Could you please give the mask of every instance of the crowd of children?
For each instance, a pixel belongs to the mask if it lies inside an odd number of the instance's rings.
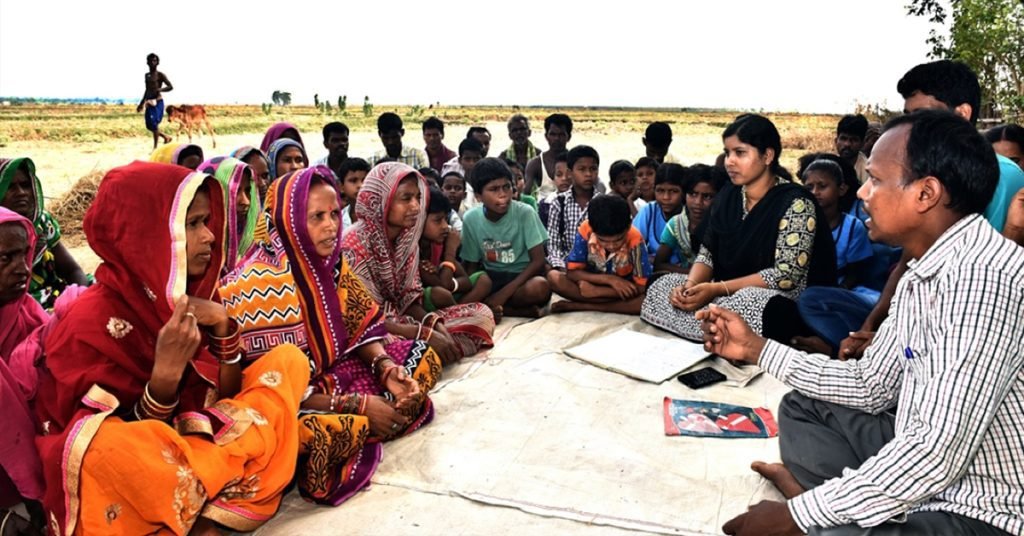
[[[153,152],[150,163],[136,163],[110,171],[85,222],[88,240],[103,262],[93,283],[60,243],[60,227],[44,208],[41,184],[29,159],[0,160],[0,399],[12,401],[5,423],[19,430],[45,430],[33,448],[2,445],[1,503],[42,501],[59,531],[93,530],[116,521],[127,531],[180,530],[216,523],[235,530],[252,530],[269,517],[293,476],[306,499],[336,506],[367,484],[381,456],[382,442],[417,430],[435,416],[428,394],[446,365],[492,345],[491,334],[503,317],[594,311],[639,315],[648,322],[690,340],[708,340],[707,322],[742,322],[752,333],[843,359],[862,356],[888,312],[900,278],[913,265],[909,252],[891,246],[873,223],[884,201],[863,202],[877,180],[869,154],[882,129],[859,115],[844,116],[836,127],[835,152],[806,154],[795,177],[780,164],[783,140],[770,118],[742,113],[722,132],[723,153],[716,162],[684,165],[671,153],[672,127],[655,121],[643,132],[643,157],[602,165],[598,150],[572,144],[573,120],[560,112],[544,118],[545,151],[531,143],[530,118],[516,113],[506,123],[512,144],[497,157],[488,156],[492,134],[474,125],[454,152],[444,144],[445,123],[433,116],[422,123],[424,150],[406,144],[403,118],[389,111],[376,121],[382,149],[366,159],[349,154],[349,127],[336,121],[323,126],[324,157],[312,165],[298,128],[285,122],[271,126],[260,144],[208,159],[196,145],[163,145]],[[1008,124],[986,132],[1001,173],[982,213],[994,229],[1024,245],[1024,130]],[[899,83],[909,111],[940,107],[976,122],[978,101],[949,80],[964,73],[950,61],[916,66]],[[224,485],[206,492],[187,513],[122,499],[115,513],[105,507],[116,495],[100,483],[124,478],[128,494],[174,494],[176,474]],[[142,474],[130,474],[112,462],[116,434],[132,436]],[[111,447],[97,458],[81,458],[90,441]],[[130,219],[144,212],[167,221],[151,227]],[[220,403],[203,402],[210,385],[219,387]],[[188,442],[182,455],[158,454]],[[258,490],[244,486],[261,478],[266,485]],[[195,370],[183,366],[196,353]],[[286,423],[299,414],[299,430]],[[736,312],[723,321],[719,309]]]

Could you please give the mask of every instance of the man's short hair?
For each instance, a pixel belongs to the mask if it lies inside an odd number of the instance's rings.
[[[595,160],[595,164],[600,164],[599,153],[593,148],[586,145],[577,145],[568,151],[566,163],[570,170],[580,158],[591,158]]]
[[[444,133],[444,125],[443,121],[435,116],[432,116],[423,122],[422,127],[422,131],[425,132],[431,129],[438,130],[443,137]]]
[[[467,137],[461,141],[458,147],[458,156],[461,157],[467,152],[472,151],[482,154],[483,152],[483,146],[479,141],[472,137]]]
[[[371,169],[369,162],[361,158],[355,157],[350,157],[343,161],[339,166],[337,172],[337,177],[339,181],[344,181],[347,174],[352,172],[361,171],[368,173]]]
[[[529,120],[524,114],[518,113],[513,115],[509,118],[507,122],[507,126],[510,127],[515,122],[521,121],[525,123],[528,128],[529,126]]]
[[[151,59],[155,59],[159,60],[159,56],[155,53],[149,53],[147,56],[147,62],[151,60]]]
[[[949,209],[964,215],[984,212],[993,197],[1000,175],[999,164],[989,142],[969,123],[962,118],[948,111],[934,110],[923,110],[894,118],[885,125],[883,132],[908,124],[910,129],[907,140],[904,185],[931,175],[940,181],[950,196]]]
[[[478,126],[471,126],[468,130],[466,135],[467,139],[472,137],[478,133],[486,134],[490,139],[491,134],[486,127]]]
[[[844,115],[837,124],[836,135],[844,134],[851,135],[863,140],[866,135],[869,126],[867,118],[860,113],[855,115]]]
[[[629,230],[632,224],[632,220],[628,201],[618,195],[601,195],[593,198],[588,205],[588,221],[593,232],[598,235],[607,237],[619,235]]]
[[[490,182],[501,179],[507,179],[512,185],[514,180],[512,172],[504,162],[500,159],[492,157],[488,157],[480,160],[473,169],[468,180],[472,185],[474,191],[479,195],[483,192],[485,188]]]
[[[340,134],[348,136],[350,132],[349,127],[343,123],[339,122],[330,122],[323,127],[322,132],[324,142],[326,143],[332,134]]]
[[[667,123],[658,121],[649,124],[645,131],[645,139],[648,144],[657,147],[666,148],[672,143],[672,133],[671,128]]]
[[[970,123],[976,123],[980,111],[981,89],[976,75],[965,63],[948,60],[940,60],[934,62],[917,65],[904,74],[897,84],[897,90],[904,99],[910,98],[916,91],[931,96],[943,103],[951,110],[962,104],[971,105]]]
[[[378,133],[384,133],[403,130],[403,123],[401,117],[394,113],[390,112],[385,112],[379,116],[377,121]]]
[[[560,126],[565,130],[567,134],[571,134],[573,126],[573,123],[571,119],[568,115],[560,113],[554,113],[545,118],[544,125],[545,133],[550,130],[551,126],[556,125]]]

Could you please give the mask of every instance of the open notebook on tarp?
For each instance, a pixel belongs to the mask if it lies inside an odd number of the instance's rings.
[[[705,359],[710,355],[700,344],[677,338],[663,338],[627,329],[622,329],[563,351],[568,355],[599,367],[647,382],[660,383],[679,374],[684,370]]]

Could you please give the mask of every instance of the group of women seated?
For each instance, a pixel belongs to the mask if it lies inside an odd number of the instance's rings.
[[[184,161],[198,155],[189,147],[166,150],[167,163],[137,162],[107,172],[83,223],[90,248],[102,259],[94,279],[57,272],[82,286],[67,286],[52,304],[29,293],[38,251],[63,247],[46,232],[41,193],[30,160],[4,161],[1,172],[16,201],[0,208],[0,392],[10,436],[0,442],[0,505],[4,519],[29,531],[46,525],[54,533],[215,533],[219,528],[252,531],[272,516],[293,480],[306,499],[335,506],[366,486],[383,455],[382,443],[429,424],[435,412],[427,394],[441,376],[442,360],[454,361],[490,345],[495,322],[487,306],[467,303],[428,314],[421,305],[422,287],[418,278],[418,244],[425,217],[425,181],[413,168],[395,163],[377,166],[358,199],[359,223],[346,231],[341,228],[342,202],[334,173],[320,165],[281,174],[264,184],[248,157],[267,165],[293,145],[272,140],[270,155],[249,147],[208,161]],[[24,501],[33,519],[25,520],[6,508]]]

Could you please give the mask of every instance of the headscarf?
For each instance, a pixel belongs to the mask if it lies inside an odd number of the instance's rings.
[[[278,122],[270,127],[267,131],[261,143],[260,148],[264,153],[268,153],[272,143],[282,138],[283,134],[288,130],[294,130],[298,139],[297,141],[300,147],[302,147],[304,152],[304,144],[301,138],[301,134],[298,128],[293,124],[286,122]]]
[[[20,167],[26,171],[31,181],[35,199],[35,205],[32,214],[29,218],[34,228],[34,240],[41,239],[42,241],[32,257],[33,266],[40,261],[48,249],[50,238],[54,233],[54,229],[48,228],[47,215],[44,209],[44,198],[41,183],[36,174],[33,161],[28,158],[20,158],[10,159],[0,158],[0,201],[5,197],[13,181],[16,172]],[[59,227],[55,233],[59,238]]]
[[[28,294],[26,285],[26,292],[10,302],[0,305],[0,406],[3,410],[0,414],[0,425],[7,440],[0,442],[0,465],[13,483],[19,495],[34,500],[42,499],[44,485],[41,462],[33,439],[37,432],[36,422],[27,401],[35,390],[36,378],[34,356],[25,355],[14,357],[17,348],[30,338],[35,330],[45,325],[49,317],[40,305]],[[10,210],[0,207],[0,226],[13,222],[25,228],[29,253],[26,257],[26,269],[31,272],[31,255],[36,239],[32,224],[25,218]],[[5,491],[4,486],[0,483],[0,491]]]
[[[359,220],[345,235],[343,242],[343,252],[353,270],[361,279],[375,300],[383,306],[389,316],[404,314],[409,305],[422,298],[422,285],[418,273],[419,241],[426,219],[429,194],[425,179],[413,168],[403,163],[390,162],[376,165],[367,176],[357,198],[356,211]],[[401,180],[410,176],[415,177],[421,198],[421,209],[414,226],[402,230],[394,243],[387,236],[387,216]]]
[[[97,384],[128,407],[141,396],[144,386],[151,376],[157,335],[171,316],[177,299],[186,294],[205,299],[215,299],[223,255],[224,219],[223,190],[214,178],[176,166],[139,162],[110,170],[100,185],[95,199],[82,224],[91,249],[103,260],[96,273],[97,283],[82,295],[45,341],[48,374],[42,375],[38,400],[41,420],[53,422],[51,430],[59,434],[79,418],[82,411],[95,412],[79,403],[92,386]],[[214,235],[211,263],[201,280],[188,281],[185,222],[188,209],[201,185],[208,188],[211,213],[208,227]],[[208,386],[214,385],[219,367],[216,360],[202,344],[183,375],[180,409],[202,409]],[[154,221],[149,225],[136,225],[141,214]]]
[[[26,280],[26,292],[18,298],[6,304],[0,304],[0,359],[9,360],[15,347],[23,341],[37,327],[45,322],[50,317],[38,303],[28,293]],[[27,219],[16,213],[0,206],[0,226],[12,222],[22,226],[27,234],[29,253],[26,257],[26,267],[30,275],[32,267],[31,253],[34,249],[36,241],[36,236],[33,226]]]
[[[258,193],[258,186],[249,166],[236,158],[228,157],[216,157],[199,165],[198,172],[213,175],[220,183],[225,192],[226,225],[227,233],[225,242],[225,259],[223,271],[226,273],[232,271],[249,250],[253,243],[255,230],[262,210]],[[247,193],[250,202],[243,228],[240,232],[237,209],[237,197],[244,180],[245,170],[250,170],[250,187]]]
[[[304,148],[299,142],[286,138],[282,138],[271,143],[267,155],[270,180],[273,181],[278,178],[277,173],[277,160],[282,151],[286,148],[294,146],[300,148],[306,168],[309,166],[309,160]]]
[[[159,147],[152,152],[150,156],[150,161],[158,163],[182,165],[182,153],[188,149],[193,148],[198,151],[198,156],[203,160],[203,151],[198,145],[192,144],[166,144]]]
[[[267,196],[266,213],[270,214],[269,238],[258,246],[246,263],[227,277],[221,293],[230,314],[239,322],[250,357],[266,351],[270,344],[263,341],[285,340],[307,347],[314,367],[313,382],[355,347],[383,338],[386,334],[379,308],[341,259],[341,228],[339,224],[337,248],[328,259],[321,259],[308,233],[306,215],[309,192],[314,179],[322,180],[340,194],[333,173],[325,166],[315,166],[286,174],[274,183]]]
[[[259,154],[269,165],[269,161],[265,152],[255,147],[246,145],[238,148],[231,152],[228,156],[235,158],[244,162],[247,162],[248,158],[254,153]]]

